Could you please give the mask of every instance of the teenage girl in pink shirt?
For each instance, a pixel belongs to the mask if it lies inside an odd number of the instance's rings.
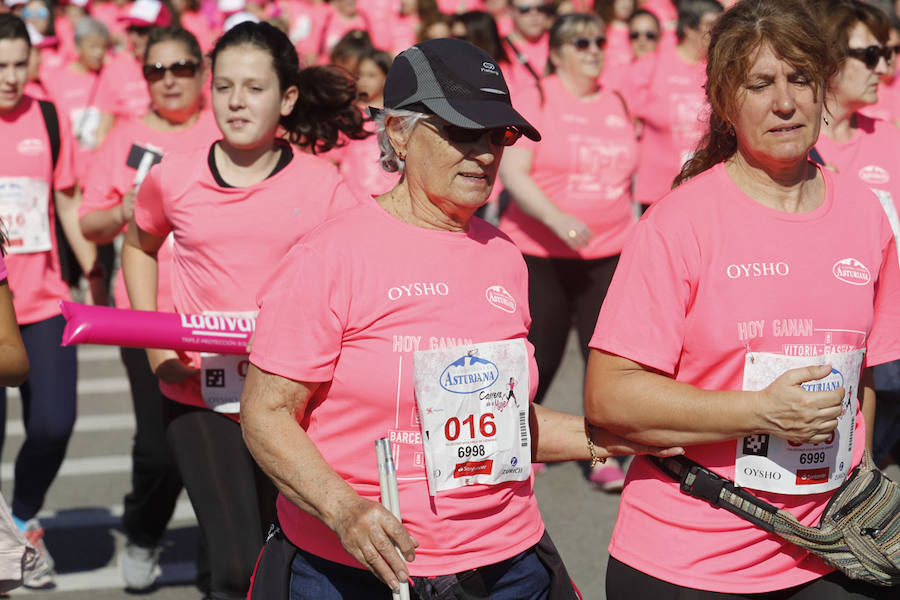
[[[500,222],[500,229],[512,238],[524,255],[529,274],[529,304],[533,321],[528,336],[533,345],[541,379],[535,401],[541,403],[561,362],[568,334],[573,325],[578,332],[583,358],[587,359],[588,343],[624,241],[635,222],[630,185],[637,162],[637,145],[631,120],[621,95],[600,85],[599,78],[604,65],[604,24],[597,15],[572,14],[559,17],[550,30],[550,61],[555,71],[543,80],[543,104],[536,92],[518,104],[545,134],[540,145],[527,142],[507,150],[500,167],[500,178],[513,200]],[[619,467],[609,463],[590,475],[599,487],[609,490],[620,488],[625,475]]]
[[[810,525],[817,524],[830,498],[871,446],[871,426],[875,411],[870,367],[900,358],[900,274],[893,235],[884,212],[856,180],[835,175],[806,159],[823,123],[825,87],[836,67],[831,42],[801,0],[743,0],[721,15],[711,34],[706,92],[713,111],[703,143],[676,180],[677,187],[646,213],[626,245],[592,338],[585,397],[588,420],[639,442],[684,445],[689,458]],[[636,458],[629,470],[609,551],[606,598],[643,600],[706,599],[799,599],[894,598],[897,592],[850,579],[826,565],[818,557],[733,514],[689,495],[653,461]]]
[[[896,236],[900,236],[900,167],[897,162],[897,153],[900,149],[900,130],[893,123],[864,115],[861,111],[877,102],[884,91],[880,79],[892,68],[887,61],[896,55],[885,44],[888,40],[889,21],[881,10],[862,2],[841,0],[821,2],[819,20],[832,43],[844,56],[837,73],[830,83],[826,98],[828,122],[824,126],[815,148],[820,159],[842,176],[857,180],[871,191],[871,197],[885,210]],[[874,368],[874,383],[879,397],[879,409],[876,423],[874,456],[877,461],[891,450],[900,435],[900,387],[897,376],[900,362]]]
[[[157,310],[157,252],[170,232],[175,237],[172,284],[175,311],[185,313],[211,312],[245,316],[256,311],[256,293],[289,248],[303,235],[339,209],[357,204],[334,166],[323,159],[297,151],[279,137],[280,127],[299,148],[328,150],[342,133],[351,138],[363,136],[361,112],[354,106],[355,88],[344,75],[323,66],[300,71],[296,52],[285,34],[265,23],[241,23],[220,38],[212,54],[212,105],[223,139],[198,151],[168,153],[151,171],[140,188],[122,252],[128,294],[134,309]],[[147,350],[150,367],[161,380],[166,403],[166,433],[207,544],[211,565],[209,598],[221,599],[239,598],[246,594],[252,567],[274,513],[274,486],[258,469],[243,444],[237,412],[246,357],[182,355],[173,351]]]
[[[200,46],[192,34],[179,25],[153,29],[149,35],[144,63],[144,76],[154,110],[140,117],[119,120],[95,154],[79,210],[81,230],[87,238],[99,244],[110,243],[125,230],[132,218],[135,199],[141,182],[151,167],[168,151],[207,147],[221,135],[210,112],[204,108],[203,91],[208,76]],[[131,590],[148,588],[157,576],[158,546],[182,488],[181,478],[165,439],[162,413],[165,402],[142,349],[122,348],[121,355],[130,382],[136,425],[132,456],[132,488],[124,499],[123,528],[128,540],[119,561],[124,579]],[[172,246],[166,242],[157,255],[161,272],[158,294],[158,310],[172,311],[171,274]],[[114,289],[115,306],[131,309],[121,269],[116,277]]]

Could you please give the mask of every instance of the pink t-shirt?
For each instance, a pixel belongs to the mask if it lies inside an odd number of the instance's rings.
[[[891,84],[887,84],[881,83],[878,88],[878,102],[872,105],[866,106],[861,109],[860,113],[869,117],[891,122],[900,121],[900,78],[895,78]]]
[[[309,403],[301,424],[328,462],[361,496],[378,502],[379,488],[373,442],[383,436],[392,439],[404,525],[420,543],[409,569],[412,575],[431,576],[463,571],[509,558],[535,544],[544,531],[530,480],[500,484],[467,486],[429,496],[413,380],[413,354],[417,350],[462,346],[491,341],[526,339],[530,318],[528,310],[527,273],[520,254],[506,237],[480,219],[472,218],[468,232],[443,232],[416,227],[395,219],[371,201],[318,228],[293,249],[260,294],[260,312],[250,360],[260,368],[297,381],[323,382]],[[357,567],[361,566],[344,551],[336,535],[320,521],[279,496],[278,517],[287,536],[302,549],[329,560]],[[502,308],[489,302],[486,289],[501,285],[511,302]],[[537,388],[537,370],[528,341],[530,399]]]
[[[41,49],[41,63],[39,69],[41,78],[45,78],[51,72],[63,67],[71,59],[61,50],[59,45],[45,47]]]
[[[644,204],[652,204],[669,190],[682,165],[692,154],[705,129],[709,111],[703,86],[706,80],[705,63],[689,64],[673,49],[649,54],[635,61],[621,90],[626,99],[633,117],[640,118],[643,122],[639,160],[635,186],[635,199]]]
[[[5,263],[2,256],[0,256],[0,282],[7,280],[8,272]]]
[[[205,149],[222,136],[210,111],[203,111],[198,120],[191,128],[179,131],[160,131],[150,128],[140,117],[118,121],[97,151],[87,179],[79,211],[79,219],[93,211],[110,209],[121,204],[123,196],[135,185],[136,168],[145,149],[153,151],[161,155],[174,150],[183,151]],[[157,256],[159,264],[158,311],[173,311],[171,285],[171,265],[172,253],[171,244],[167,242],[160,249]],[[115,307],[131,309],[121,268],[116,277],[114,288]]]
[[[141,61],[136,60],[129,52],[122,52],[108,60],[101,73],[97,96],[100,108],[103,112],[111,114],[117,118],[126,117],[138,117],[144,114],[149,110],[151,103],[147,84],[143,77]]]
[[[870,198],[870,193],[850,177],[834,177],[825,169],[826,197],[821,207],[809,213],[792,214],[770,209],[740,192],[721,163],[673,191],[645,214],[624,250],[589,347],[631,359],[703,390],[741,390],[747,351],[807,356],[865,348],[868,367],[900,357],[900,276],[893,235],[883,212]],[[610,555],[652,576],[683,586],[729,593],[754,593],[793,587],[833,571],[812,554],[779,539],[739,517],[686,494],[646,458],[636,457],[629,470],[610,547]],[[816,525],[831,494],[789,495],[755,491],[759,497],[794,514],[803,524]],[[729,479],[735,477],[736,441],[689,446],[687,456]],[[837,278],[835,265],[850,258],[864,265],[866,283]],[[865,440],[865,424],[857,411],[854,440]],[[851,463],[859,464],[865,444],[855,443]]]
[[[67,117],[76,141],[76,147],[74,155],[76,179],[83,188],[87,172],[94,150],[97,145],[97,134],[100,121],[99,75],[95,73],[85,73],[77,71],[75,63],[70,63],[57,70],[47,73],[44,84],[61,115]]]
[[[289,22],[289,35],[303,61],[303,55],[309,52],[316,52],[317,33],[322,23],[324,13],[327,8],[327,4],[315,4],[301,0],[289,0],[283,3],[285,15]]]
[[[511,63],[502,67],[503,74],[511,93],[512,97],[516,98],[516,92],[534,88],[535,78],[522,61],[507,39],[503,38],[504,47]],[[536,74],[540,79],[544,76],[549,53],[548,36],[544,35],[536,42],[532,43],[523,38],[517,38],[513,43],[515,47],[527,61]]]
[[[315,23],[310,45],[303,49],[307,52],[317,53],[319,64],[325,64],[329,62],[331,50],[345,34],[352,30],[368,30],[369,24],[369,19],[361,7],[353,18],[347,20],[328,3],[325,9],[320,14],[320,20]]]
[[[607,28],[605,34],[607,40],[604,55],[604,70],[611,68],[620,67],[628,64],[632,61],[633,57],[629,35],[630,31],[627,24],[619,23],[611,23]]]
[[[90,13],[92,17],[98,19],[106,25],[112,35],[120,40],[124,40],[126,36],[127,23],[123,18],[129,14],[132,2],[120,6],[116,2],[110,1],[106,2],[92,3],[90,6]]]
[[[170,153],[151,171],[141,186],[135,205],[135,221],[142,230],[160,236],[174,233],[174,253],[172,271],[172,292],[175,312],[194,314],[206,311],[245,312],[256,310],[256,294],[290,248],[307,232],[336,212],[354,205],[359,201],[346,186],[335,167],[323,159],[298,152],[284,169],[260,183],[245,188],[225,188],[218,185],[208,166],[209,147],[199,150]],[[199,376],[177,385],[161,383],[161,389],[172,400],[203,407]],[[187,353],[194,363],[199,366],[199,353]]]
[[[209,53],[213,48],[218,35],[211,24],[207,16],[200,12],[186,11],[180,15],[181,25],[196,37],[203,53]]]
[[[374,134],[362,140],[348,140],[347,145],[336,150],[333,157],[339,164],[339,169],[348,184],[359,197],[377,196],[390,190],[399,182],[400,174],[387,172],[381,166],[379,161],[380,151],[377,138]],[[375,131],[375,126],[373,122],[369,121],[365,123],[366,130]]]
[[[540,144],[523,137],[517,144],[532,153],[531,175],[534,181],[559,208],[579,218],[593,231],[594,237],[587,247],[575,252],[545,225],[527,215],[513,201],[501,219],[501,229],[510,236],[524,254],[543,257],[594,259],[618,254],[635,221],[630,190],[631,179],[637,163],[637,146],[631,120],[626,112],[621,98],[615,93],[602,88],[595,98],[585,101],[578,100],[565,88],[557,76],[548,76],[543,83],[545,102],[541,108],[538,93],[522,94],[517,106],[542,135]]]
[[[51,249],[47,251],[19,254],[7,253],[6,260],[10,289],[13,295],[13,302],[19,324],[27,324],[41,321],[60,314],[59,300],[70,300],[68,285],[62,281],[55,232],[55,214],[52,190],[70,190],[75,184],[72,162],[72,135],[66,119],[60,117],[60,151],[56,169],[53,169],[51,149],[47,131],[38,102],[25,95],[15,109],[0,115],[0,139],[5,140],[0,146],[0,185],[11,183],[11,179],[26,178],[52,186],[48,195],[49,229]],[[3,220],[10,218],[3,214]]]

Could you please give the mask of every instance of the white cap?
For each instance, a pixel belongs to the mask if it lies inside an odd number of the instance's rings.
[[[24,5],[29,1],[27,0],[4,0],[4,4],[9,8],[14,8],[12,7]]]
[[[136,0],[131,6],[127,15],[119,19],[127,22],[133,25],[144,26],[168,26],[171,22],[171,14],[164,4],[158,0]]]
[[[219,11],[225,15],[231,15],[243,11],[246,6],[246,0],[218,0],[217,7]]]
[[[245,22],[260,23],[259,18],[249,12],[241,11],[231,15],[224,21],[223,28],[223,32],[226,32],[237,25]]]

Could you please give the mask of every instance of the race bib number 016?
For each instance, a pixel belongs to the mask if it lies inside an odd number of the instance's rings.
[[[795,495],[815,494],[835,489],[843,483],[849,472],[852,456],[858,389],[864,353],[863,349],[811,358],[754,352],[746,355],[743,387],[744,391],[757,391],[765,388],[786,371],[812,365],[832,364],[832,372],[824,378],[803,383],[801,387],[809,391],[830,391],[843,387],[845,391],[838,426],[827,441],[816,444],[800,444],[765,434],[758,434],[738,439],[736,447],[735,481],[738,485],[764,491]]]
[[[0,215],[7,234],[7,251],[11,254],[25,254],[51,251],[52,247],[49,214],[49,184],[41,180],[24,177],[0,178]]]
[[[427,478],[431,495],[468,485],[527,480],[530,475],[529,385],[528,356],[524,339],[477,344],[472,346],[415,352],[414,357],[414,375],[417,406],[423,433]]]

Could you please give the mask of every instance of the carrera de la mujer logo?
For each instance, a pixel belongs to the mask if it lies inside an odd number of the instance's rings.
[[[488,388],[496,382],[499,375],[499,368],[492,362],[470,353],[453,362],[444,369],[440,377],[440,384],[443,389],[452,393],[467,394],[479,391]]]

